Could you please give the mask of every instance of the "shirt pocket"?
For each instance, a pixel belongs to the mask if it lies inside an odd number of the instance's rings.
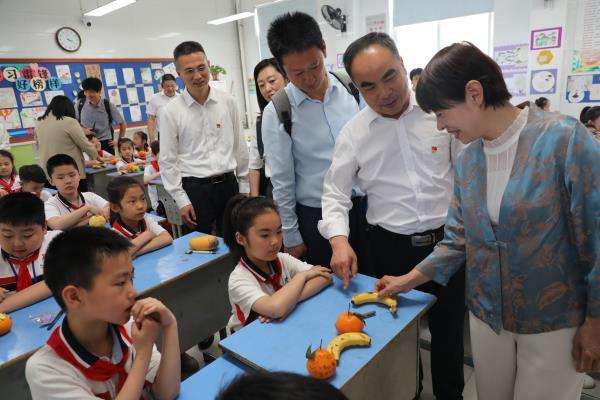
[[[445,173],[447,171],[450,164],[450,141],[448,137],[442,136],[432,137],[420,140],[418,149],[418,156],[425,171],[437,175]]]

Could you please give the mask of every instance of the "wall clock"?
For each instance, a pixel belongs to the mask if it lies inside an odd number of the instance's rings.
[[[76,52],[81,46],[81,38],[77,31],[72,28],[68,27],[62,27],[56,31],[55,37],[58,45],[64,50],[70,52]]]

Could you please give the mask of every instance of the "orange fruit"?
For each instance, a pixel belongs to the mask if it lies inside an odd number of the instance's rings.
[[[328,379],[334,375],[336,371],[336,362],[332,353],[325,349],[321,348],[321,346],[313,352],[312,352],[310,344],[306,353],[307,362],[306,367],[310,375],[315,378],[322,379]]]
[[[358,332],[362,332],[366,324],[364,320],[376,314],[374,311],[364,314],[352,312],[351,313],[349,309],[338,316],[335,325],[339,335],[346,333]]]
[[[110,162],[114,165],[116,165],[118,162],[117,158],[112,158]]]
[[[140,158],[145,159],[147,155],[146,151],[142,151],[144,150],[138,152],[139,159]]]
[[[127,172],[132,173],[130,172],[134,172],[134,164],[127,164],[126,168]]]
[[[7,333],[11,330],[12,326],[12,321],[8,314],[0,313],[0,336],[1,336]]]

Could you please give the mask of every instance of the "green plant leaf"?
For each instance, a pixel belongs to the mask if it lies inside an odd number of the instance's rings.
[[[312,352],[311,346],[310,343],[306,351],[306,358],[309,359],[314,359],[314,352]]]

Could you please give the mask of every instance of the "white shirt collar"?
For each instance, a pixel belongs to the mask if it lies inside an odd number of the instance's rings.
[[[415,107],[419,107],[418,103],[416,102],[416,98],[414,92],[410,91],[409,103],[407,107],[397,120],[402,118],[412,112]],[[372,122],[377,119],[391,119],[391,118],[383,116],[375,111],[368,106],[364,108],[367,110],[366,112],[367,124],[373,123]]]
[[[289,84],[291,91],[293,97],[296,105],[300,105],[302,101],[308,99],[314,101],[314,99],[310,98],[307,94],[300,89],[291,82]],[[338,79],[333,78],[329,72],[326,72],[328,81],[328,86],[326,90],[326,94],[325,97],[329,97],[326,95],[331,92],[335,88],[337,88],[336,82],[333,81]],[[340,85],[342,84],[338,82]]]
[[[195,103],[201,105],[203,104],[198,103],[191,95],[186,88],[183,92],[182,95],[187,106],[190,107]],[[209,94],[206,101],[204,105],[205,105],[210,101],[218,102],[218,101],[215,95],[215,89],[211,88],[209,88]]]

